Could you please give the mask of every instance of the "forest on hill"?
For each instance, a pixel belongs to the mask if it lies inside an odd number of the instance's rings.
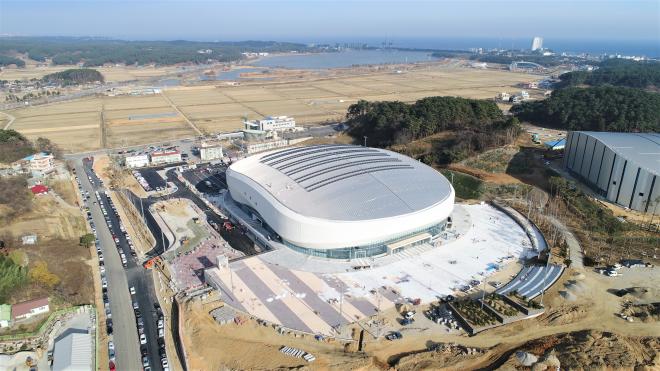
[[[347,115],[348,133],[357,142],[361,142],[365,136],[370,146],[385,147],[407,143],[443,132],[452,132],[452,139],[447,141],[433,153],[425,155],[424,162],[442,164],[458,161],[476,153],[513,141],[520,133],[520,125],[516,118],[506,118],[494,101],[439,96],[423,98],[412,104],[395,101],[386,101],[370,102],[361,100],[349,107]]]
[[[609,85],[645,89],[656,90],[660,89],[660,63],[655,61],[636,61],[620,59],[609,59],[599,63],[599,68],[593,71],[577,71],[565,73],[560,76],[561,81],[558,88],[586,85],[593,86]]]
[[[63,86],[99,82],[104,82],[104,77],[99,71],[92,69],[86,69],[69,69],[44,76],[41,80],[45,83],[57,84]]]
[[[0,44],[0,64],[10,62],[9,57],[12,53],[20,53],[35,61],[44,62],[51,60],[54,65],[67,65],[83,63],[85,67],[100,66],[107,63],[120,63],[130,65],[145,65],[149,64],[168,65],[183,63],[205,63],[210,60],[220,62],[236,61],[242,58],[241,52],[268,52],[313,51],[303,44],[269,41],[209,42],[177,41],[130,41],[95,38],[52,37],[2,37]]]
[[[544,100],[526,102],[512,107],[510,111],[522,121],[529,121],[541,126],[570,130],[610,131],[623,132],[660,132],[660,94],[645,91],[640,89],[607,86],[602,86],[581,88],[577,87],[562,88],[554,91],[550,97]]]

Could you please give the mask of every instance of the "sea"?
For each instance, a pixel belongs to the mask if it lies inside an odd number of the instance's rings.
[[[337,40],[333,39],[321,40],[288,40],[298,42],[335,45],[352,44],[365,44],[378,47],[385,44],[393,47],[442,50],[469,50],[474,48],[495,49],[530,49],[533,37],[525,38],[490,38],[486,37],[458,38],[429,37],[429,38],[418,37],[416,38],[384,38],[344,39]],[[544,38],[543,47],[548,48],[558,53],[564,52],[574,54],[586,53],[592,55],[614,55],[643,56],[653,58],[660,58],[660,39],[656,38],[644,39],[617,40],[573,38],[569,39],[555,38]]]
[[[393,49],[386,50],[348,50],[340,52],[326,53],[316,53],[300,55],[293,54],[269,56],[261,58],[254,62],[249,63],[254,66],[274,68],[279,67],[297,69],[323,69],[349,67],[359,65],[370,65],[387,64],[410,63],[433,60],[430,52],[408,51],[404,51]]]

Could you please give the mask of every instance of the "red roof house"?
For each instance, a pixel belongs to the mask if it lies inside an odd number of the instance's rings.
[[[45,298],[36,299],[19,303],[12,305],[12,316],[14,320],[21,319],[26,319],[38,314],[45,313],[49,311],[49,297],[43,297]]]
[[[48,191],[48,187],[44,185],[40,184],[32,187],[30,189],[33,194],[36,195],[46,194]]]

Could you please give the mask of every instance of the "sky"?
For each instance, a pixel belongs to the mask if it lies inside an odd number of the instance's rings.
[[[96,36],[126,39],[157,40],[185,39],[190,40],[243,40],[250,39],[312,42],[381,39],[447,38],[529,38],[538,34],[546,39],[635,40],[657,40],[660,44],[660,1],[614,0],[571,0],[539,1],[535,0],[447,1],[405,1],[383,0],[350,1],[346,0],[252,1],[208,1],[102,0],[66,1],[0,0],[0,34],[43,36]]]

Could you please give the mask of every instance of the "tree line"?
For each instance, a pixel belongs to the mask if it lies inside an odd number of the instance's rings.
[[[25,67],[25,63],[23,60],[8,55],[0,54],[0,66],[6,66],[15,65],[18,67]]]
[[[365,136],[370,146],[386,147],[398,144],[404,144],[445,131],[451,131],[455,134],[433,153],[427,154],[422,159],[429,164],[454,162],[497,145],[502,145],[510,142],[517,137],[520,132],[519,121],[514,118],[506,118],[494,101],[449,97],[427,97],[419,100],[412,104],[395,101],[368,102],[362,99],[349,107],[347,114],[348,134],[360,143]]]
[[[562,88],[555,90],[550,97],[544,100],[527,102],[513,106],[511,110],[520,120],[529,121],[542,126],[570,130],[612,131],[623,132],[660,132],[660,94],[648,92],[639,89],[607,86],[580,88],[576,87]]]
[[[577,71],[565,73],[560,76],[561,81],[558,85],[559,88],[585,85],[594,86],[608,85],[656,90],[660,88],[660,63],[655,61],[636,61],[620,59],[609,59],[600,63],[598,69],[591,71]]]
[[[42,62],[48,61],[49,57],[54,65],[67,65],[81,63],[86,67],[100,66],[107,63],[121,63],[129,65],[145,65],[149,64],[168,65],[183,63],[205,63],[209,60],[220,62],[239,61],[242,57],[241,52],[267,52],[310,51],[315,50],[302,44],[295,43],[268,41],[214,42],[173,41],[129,41],[93,38],[49,37],[6,37],[0,45],[0,54],[19,53],[25,54],[31,59]]]

